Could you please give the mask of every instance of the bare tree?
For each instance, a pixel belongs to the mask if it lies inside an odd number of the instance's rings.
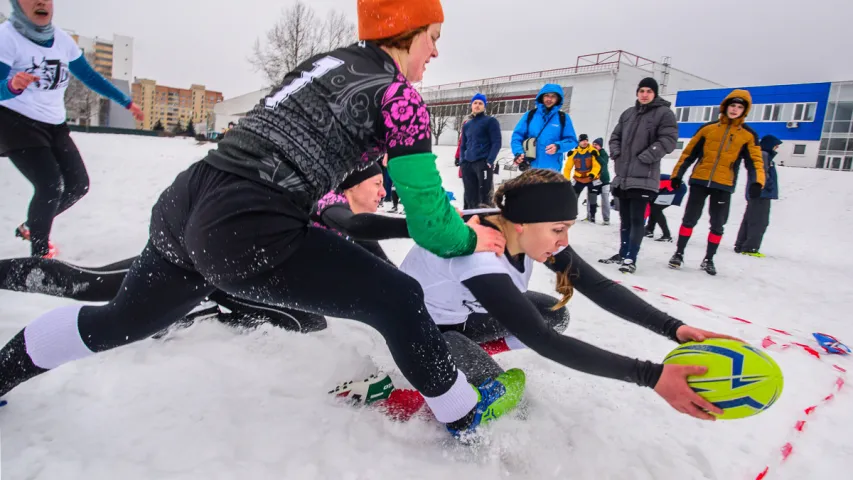
[[[453,122],[454,128],[458,135],[461,135],[462,129],[465,122],[470,119],[471,115],[470,109],[463,108],[458,106],[454,111]]]
[[[505,96],[505,89],[502,85],[493,83],[479,86],[478,89],[478,93],[484,94],[487,98],[488,102],[494,106],[487,106],[486,113],[490,115],[504,114],[503,108],[498,107],[500,99]]]
[[[248,59],[256,71],[263,72],[271,86],[281,82],[284,76],[305,60],[317,54],[348,45],[355,40],[356,27],[342,12],[331,11],[325,20],[321,22],[312,8],[299,0],[291,7],[283,11],[278,21],[266,34],[265,43],[256,38],[252,54]]]
[[[343,12],[333,11],[329,12],[321,28],[320,43],[320,51],[331,51],[341,47],[347,46],[353,43],[357,40],[357,32],[355,24],[349,20]]]
[[[72,76],[69,82],[65,95],[65,104],[68,118],[72,120],[76,120],[79,124],[87,126],[91,125],[92,119],[99,113],[100,107],[100,96],[86,86],[78,79]],[[85,60],[93,66],[95,63],[95,51],[85,53]]]

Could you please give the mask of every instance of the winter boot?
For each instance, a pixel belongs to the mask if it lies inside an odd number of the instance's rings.
[[[699,268],[704,271],[713,276],[717,275],[717,271],[714,264],[713,259],[707,258],[703,260]]]
[[[623,257],[619,254],[617,252],[617,254],[607,259],[601,259],[600,258],[599,263],[608,264],[612,264],[617,263],[621,264],[623,260]]]
[[[632,274],[636,272],[636,264],[633,260],[629,259],[624,259],[619,269],[623,273],[628,274]]]
[[[670,258],[669,263],[670,268],[675,269],[680,269],[683,263],[684,259],[684,258],[682,253],[676,253]]]
[[[17,227],[15,231],[15,236],[25,241],[31,241],[31,233],[26,223],[23,223]],[[41,257],[47,259],[52,259],[56,257],[59,253],[58,249],[52,242],[48,241],[48,251]]]
[[[388,398],[394,390],[394,386],[390,377],[386,374],[379,372],[378,374],[372,375],[361,381],[350,381],[339,385],[328,393],[337,397],[345,399],[355,404],[360,404],[369,405]]]
[[[446,425],[448,431],[456,437],[465,440],[467,436],[473,434],[478,427],[494,420],[506,414],[515,408],[520,401],[524,391],[526,379],[523,371],[519,369],[510,369],[493,379],[488,379],[476,388],[478,396],[478,403],[470,413],[461,419]]]

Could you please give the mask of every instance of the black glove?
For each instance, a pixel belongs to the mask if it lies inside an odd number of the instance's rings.
[[[611,193],[614,198],[621,198],[622,194],[622,190],[620,187],[617,187],[613,188]]]
[[[749,188],[749,198],[753,199],[757,199],[761,197],[761,195],[763,187],[761,184],[757,183],[752,183]]]
[[[518,169],[519,171],[523,172],[531,168],[531,165],[527,158],[523,158],[522,162],[518,165]]]
[[[681,187],[682,183],[682,179],[678,177],[671,177],[670,181],[672,186],[673,190],[677,190]]]
[[[493,172],[496,176],[497,175],[500,173],[500,164],[497,162],[496,161],[494,165]]]
[[[454,165],[458,167],[459,165],[460,167],[460,161],[459,157],[455,157],[455,160]]]

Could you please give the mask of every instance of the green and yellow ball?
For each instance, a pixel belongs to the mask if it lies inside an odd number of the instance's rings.
[[[667,355],[663,364],[704,366],[709,369],[705,375],[688,377],[688,384],[697,394],[723,410],[725,414],[719,415],[713,414],[719,419],[738,419],[755,415],[766,410],[780,398],[784,386],[783,375],[779,366],[767,353],[755,347],[738,341],[721,339],[710,339],[703,342],[689,342],[681,345]]]

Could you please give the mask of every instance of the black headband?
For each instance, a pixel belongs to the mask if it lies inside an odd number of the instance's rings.
[[[339,185],[338,190],[343,191],[354,187],[374,176],[383,174],[378,162],[372,162],[361,170],[357,169],[350,173]]]
[[[575,220],[578,214],[577,205],[577,197],[570,182],[529,184],[505,192],[503,204],[500,206],[503,217],[516,224],[529,223],[556,222]]]

